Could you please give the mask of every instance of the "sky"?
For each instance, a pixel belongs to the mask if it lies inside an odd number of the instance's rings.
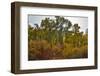
[[[85,32],[88,27],[88,17],[80,17],[76,16],[78,17],[72,16],[67,16],[65,17],[64,15],[64,18],[70,20],[72,23],[73,26],[76,22],[80,27],[80,31],[81,31]],[[28,25],[31,25],[33,28],[35,23],[36,24],[40,25],[42,20],[46,18],[55,19],[55,17],[53,16],[49,16],[35,15],[28,15]]]

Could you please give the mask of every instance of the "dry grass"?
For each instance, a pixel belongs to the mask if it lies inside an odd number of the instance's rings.
[[[36,59],[40,60],[53,59],[66,59],[81,58],[87,58],[88,54],[87,45],[86,45],[79,47],[73,47],[73,45],[71,44],[64,43],[63,45],[59,44],[54,45],[52,46],[45,40],[38,41],[36,40],[33,41],[32,39],[29,43],[28,48],[29,46],[29,60],[38,60]]]

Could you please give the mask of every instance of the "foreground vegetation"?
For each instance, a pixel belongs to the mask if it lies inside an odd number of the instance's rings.
[[[85,34],[84,32],[80,32],[80,26],[77,24],[72,25],[71,21],[60,16],[55,16],[55,19],[46,18],[43,20],[42,20],[40,25],[36,24],[33,25],[36,27],[32,27],[30,24],[28,27],[28,51],[29,60],[39,60],[56,59],[65,59],[82,58],[87,58],[88,54],[88,35],[87,28]]]

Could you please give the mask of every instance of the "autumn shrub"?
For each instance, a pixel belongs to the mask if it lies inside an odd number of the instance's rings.
[[[64,58],[69,58],[72,52],[73,47],[72,44],[70,44],[64,43],[64,47],[63,54]]]
[[[88,50],[86,49],[88,49],[87,46],[87,45],[79,47],[74,47],[72,46],[74,45],[65,43],[64,46],[64,50],[62,50],[63,54],[63,57],[67,59],[78,58],[87,58],[88,54]]]
[[[47,41],[43,40],[39,41],[35,40],[31,40],[28,45],[29,47],[29,61],[31,59],[35,59],[33,60],[38,59],[43,59],[47,58],[47,55],[49,54],[48,51],[49,53],[51,48],[50,45]],[[48,54],[46,54],[47,52]],[[49,56],[48,55],[48,57],[49,57]]]
[[[53,48],[51,49],[52,53],[53,54],[52,59],[62,59],[63,57],[63,52],[62,52],[64,47],[62,46],[64,45],[58,44],[55,45],[51,47]]]
[[[54,59],[66,59],[81,58],[87,58],[88,54],[88,50],[87,45],[84,45],[80,47],[74,47],[73,44],[66,43],[62,44],[58,44],[60,43],[51,46],[51,45],[48,41],[44,40],[30,40],[28,45],[29,49],[29,60],[39,60],[37,59],[41,60]]]
[[[78,58],[79,57],[80,59],[81,53],[81,49],[77,47],[73,48],[70,54],[70,58]]]
[[[83,58],[87,58],[88,56],[88,45],[85,45],[80,48],[81,50],[81,57]]]
[[[56,59],[63,58],[63,54],[62,49],[63,51],[63,46],[59,44],[58,44],[51,46],[50,43],[49,43],[45,40],[38,41],[36,40],[30,40],[28,47],[29,45],[29,60],[33,60],[42,59],[40,60],[44,59],[42,60],[49,59]]]
[[[78,47],[72,48],[71,52],[69,54],[69,58],[87,58],[88,54],[87,56],[88,53],[87,46],[81,46],[83,47]]]

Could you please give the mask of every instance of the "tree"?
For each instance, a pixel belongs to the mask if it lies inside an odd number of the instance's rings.
[[[74,24],[73,27],[73,31],[74,33],[78,33],[79,32],[80,26],[78,24]]]
[[[33,39],[33,27],[30,25],[28,25],[28,39],[29,41]]]
[[[64,42],[64,38],[65,34],[69,31],[68,30],[72,25],[71,21],[67,19],[63,18],[65,17],[55,16],[56,20],[56,29],[58,30],[57,37],[59,42],[62,43]],[[64,25],[65,25],[65,26],[64,27]]]

